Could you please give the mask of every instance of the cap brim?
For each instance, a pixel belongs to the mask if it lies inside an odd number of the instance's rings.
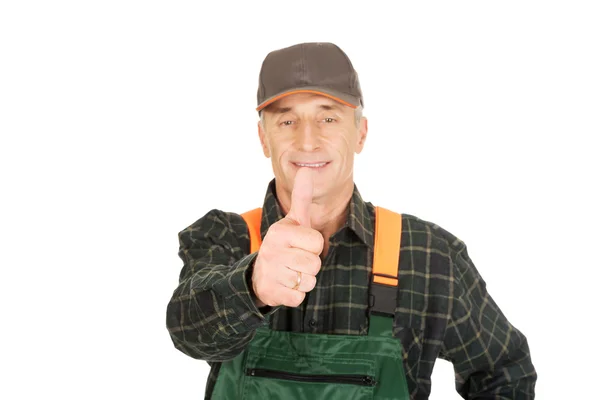
[[[279,93],[269,98],[260,104],[256,109],[256,111],[260,111],[277,100],[290,95],[298,93],[311,93],[321,95],[327,97],[347,106],[353,108],[357,108],[360,104],[360,99],[357,97],[320,87],[304,87],[287,90]]]

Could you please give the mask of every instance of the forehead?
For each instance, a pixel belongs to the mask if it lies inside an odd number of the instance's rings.
[[[352,110],[351,108],[325,96],[311,93],[296,93],[284,97],[271,104],[265,108],[265,112],[278,113],[290,111],[302,108],[327,109],[334,109],[343,112]]]

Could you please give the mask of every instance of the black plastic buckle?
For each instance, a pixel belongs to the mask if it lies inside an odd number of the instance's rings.
[[[377,283],[372,280],[371,285],[369,299],[369,313],[380,315],[393,317],[395,313],[398,287]]]

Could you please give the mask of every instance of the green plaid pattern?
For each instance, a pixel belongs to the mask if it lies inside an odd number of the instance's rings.
[[[375,213],[373,204],[363,201],[355,186],[345,226],[330,238],[330,248],[317,277],[317,284],[299,308],[280,307],[259,309],[255,306],[250,278],[256,254],[249,254],[250,243],[247,226],[239,214],[213,210],[179,233],[180,246],[179,255],[184,264],[180,274],[180,283],[167,306],[167,326],[175,347],[193,358],[206,360],[211,367],[204,398],[209,399],[216,381],[221,363],[237,356],[252,339],[256,328],[268,324],[275,330],[346,335],[367,335],[369,286],[373,255]],[[486,290],[486,285],[470,258],[465,243],[435,224],[404,213],[400,255],[398,296],[392,333],[402,342],[404,365],[411,399],[428,399],[431,386],[431,374],[437,357],[447,360],[454,364],[457,391],[464,399],[533,399],[537,375],[531,360],[526,337],[509,322]],[[263,239],[270,225],[284,217],[275,196],[275,179],[269,185],[264,201],[261,231]]]

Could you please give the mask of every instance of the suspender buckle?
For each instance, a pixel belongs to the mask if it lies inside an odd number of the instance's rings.
[[[369,296],[369,314],[381,315],[382,316],[394,317],[396,307],[397,291],[398,290],[397,286],[391,286],[374,282],[371,282],[371,292]]]

